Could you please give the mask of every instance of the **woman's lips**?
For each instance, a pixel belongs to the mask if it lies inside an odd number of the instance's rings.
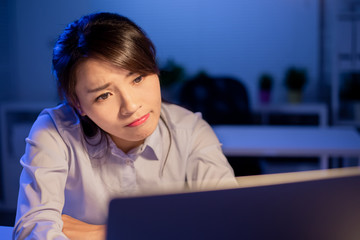
[[[148,114],[147,114],[131,123],[126,126],[130,127],[134,127],[138,126],[142,124],[149,118],[150,114],[149,112]]]

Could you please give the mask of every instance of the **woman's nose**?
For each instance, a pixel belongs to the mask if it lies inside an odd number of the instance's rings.
[[[129,94],[123,94],[121,99],[120,114],[123,116],[127,116],[131,115],[137,111],[137,110],[140,106],[137,102],[134,97]]]

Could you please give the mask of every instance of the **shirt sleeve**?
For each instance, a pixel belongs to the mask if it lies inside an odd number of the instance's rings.
[[[228,162],[222,151],[221,145],[216,135],[208,123],[206,122],[199,116],[194,128],[190,143],[191,149],[187,167],[187,180],[190,188],[196,188],[205,189],[237,187],[238,185],[232,168]]]
[[[26,146],[25,153],[20,161],[23,168],[20,178],[20,183],[16,219],[13,234],[13,239],[68,239],[62,232],[63,223],[61,219],[61,215],[64,204],[64,192],[68,169],[66,149],[66,145],[60,135],[49,115],[43,113],[35,122],[26,141]]]

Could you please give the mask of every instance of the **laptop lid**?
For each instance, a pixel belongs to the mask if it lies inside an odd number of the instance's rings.
[[[162,195],[124,198],[119,198],[112,200],[109,206],[109,213],[107,233],[107,240],[126,239],[215,239],[302,239],[352,240],[360,239],[360,175],[317,180],[255,187]]]

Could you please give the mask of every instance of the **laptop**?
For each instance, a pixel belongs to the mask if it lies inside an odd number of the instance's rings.
[[[360,240],[360,175],[356,176],[346,176],[326,179],[262,186],[199,192],[189,192],[174,194],[121,198],[114,199],[110,202],[107,232],[107,239],[135,240],[154,239],[158,240],[195,239],[199,240],[206,239],[281,239],[302,240],[306,239],[327,240]]]

